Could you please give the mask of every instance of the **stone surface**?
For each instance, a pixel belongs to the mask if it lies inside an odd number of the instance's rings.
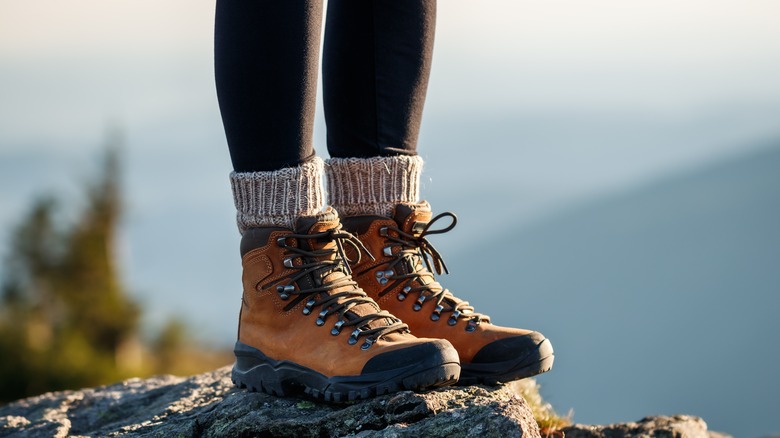
[[[296,437],[539,437],[539,429],[527,404],[513,384],[500,387],[471,386],[446,388],[422,393],[406,391],[348,404],[321,403],[299,398],[281,398],[234,388],[230,380],[230,367],[186,378],[163,376],[146,379],[131,379],[117,384],[84,390],[49,393],[15,402],[0,408],[0,436],[97,436]],[[577,438],[663,437],[674,438],[727,438],[729,436],[708,431],[706,423],[699,417],[679,415],[668,417],[647,417],[637,422],[599,426],[576,424],[550,434],[557,437]]]
[[[317,403],[297,398],[281,398],[234,388],[230,380],[230,367],[187,378],[164,376],[147,379],[131,379],[121,383],[98,388],[50,393],[18,401],[0,408],[0,436],[16,435],[45,436],[235,436],[310,437],[346,436],[361,437],[418,437],[422,436],[473,437],[539,437],[539,431],[527,403],[513,392],[509,386],[493,388],[477,386],[448,388],[424,393],[405,391],[351,404]]]
[[[658,416],[646,417],[637,422],[622,423],[600,426],[576,424],[562,429],[565,438],[620,438],[624,437],[655,438],[727,438],[727,435],[708,431],[706,422],[699,417],[684,415]]]

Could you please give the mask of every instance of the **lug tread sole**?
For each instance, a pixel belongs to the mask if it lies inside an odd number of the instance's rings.
[[[260,381],[254,384],[246,383],[250,380],[236,375],[232,375],[232,383],[241,389],[245,389],[255,392],[262,392],[273,396],[284,397],[304,395],[316,400],[338,403],[366,399],[403,390],[411,390],[416,391],[454,385],[458,380],[460,368],[459,364],[445,364],[439,367],[421,371],[411,375],[358,389],[343,391],[334,390],[327,387],[319,388],[302,383],[289,382],[282,385],[278,385],[268,382]]]
[[[296,396],[304,396],[312,399],[338,403],[370,398],[402,390],[420,390],[452,385],[458,381],[461,368],[458,362],[445,362],[432,367],[424,368],[412,364],[402,369],[385,371],[368,375],[327,377],[315,371],[296,363],[271,359],[255,349],[248,354],[246,348],[234,365],[231,375],[233,383],[239,388],[281,397]]]

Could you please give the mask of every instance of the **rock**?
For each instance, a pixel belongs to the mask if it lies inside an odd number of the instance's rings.
[[[637,422],[622,423],[600,426],[576,424],[562,429],[565,438],[621,438],[625,437],[658,438],[725,438],[729,436],[716,432],[708,432],[706,422],[699,417],[684,415],[658,416],[646,417]]]
[[[132,379],[116,384],[97,388],[49,393],[15,402],[0,408],[0,437],[12,435],[47,436],[166,436],[351,437],[540,437],[539,429],[528,405],[513,384],[500,387],[471,386],[446,388],[422,393],[406,391],[348,404],[316,402],[300,398],[281,398],[234,388],[230,380],[230,367],[186,378],[163,376],[146,379]],[[699,417],[680,415],[669,417],[647,417],[637,422],[597,426],[576,424],[550,434],[569,438],[667,437],[672,438],[729,438],[716,432],[708,432],[706,423]]]
[[[234,388],[230,380],[230,367],[224,367],[215,371],[186,378],[164,376],[147,379],[131,379],[117,384],[90,389],[49,393],[15,402],[0,408],[0,436],[23,434],[38,436],[254,436],[295,437],[345,436],[356,437],[418,437],[422,436],[471,437],[539,437],[539,429],[525,400],[515,394],[510,386],[494,387],[473,386],[448,388],[422,393],[406,391],[349,404],[320,403],[298,398],[281,398]]]

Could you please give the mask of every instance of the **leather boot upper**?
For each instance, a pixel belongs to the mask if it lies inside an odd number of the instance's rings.
[[[319,217],[298,219],[296,230],[274,227],[251,228],[244,233],[241,246],[243,270],[243,294],[238,336],[239,341],[262,351],[265,355],[274,359],[291,361],[328,376],[360,375],[371,359],[385,353],[434,341],[429,339],[419,339],[409,333],[406,325],[389,313],[381,310],[357,285],[344,258],[346,247],[354,257],[359,257],[360,250],[353,237],[343,231],[335,211],[331,210]],[[376,359],[371,366],[381,366]]]
[[[371,216],[355,216],[343,218],[344,228],[357,235],[375,259],[364,257],[352,265],[354,277],[365,291],[376,300],[380,307],[400,317],[416,336],[448,339],[457,350],[462,363],[509,360],[520,349],[532,348],[544,338],[536,332],[520,329],[502,327],[491,324],[488,316],[476,313],[470,304],[454,296],[437,281],[433,271],[440,274],[446,270],[443,259],[425,236],[446,232],[454,226],[455,217],[449,212],[432,219],[431,207],[426,203],[412,205],[400,204],[396,206],[393,217]],[[443,229],[433,230],[433,223],[450,216],[452,223]]]

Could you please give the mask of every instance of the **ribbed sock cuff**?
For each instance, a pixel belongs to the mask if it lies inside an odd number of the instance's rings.
[[[328,201],[342,216],[371,215],[390,216],[396,204],[403,203],[413,204],[419,202],[420,178],[424,162],[420,156],[399,155],[400,156],[362,158],[332,158],[326,161],[325,172],[327,180]]]
[[[246,229],[261,226],[277,226],[294,229],[296,218],[303,216],[312,216],[321,212],[324,206],[324,195],[322,187],[322,174],[324,163],[318,156],[299,166],[270,171],[231,173],[230,178],[237,214],[238,229],[242,234]]]

